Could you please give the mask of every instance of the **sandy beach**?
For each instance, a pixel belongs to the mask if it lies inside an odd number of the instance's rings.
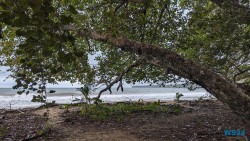
[[[70,141],[75,140],[79,141],[83,140],[104,141],[116,140],[123,141],[141,141],[145,140],[150,141],[166,141],[201,140],[219,140],[240,141],[245,139],[242,137],[229,137],[224,135],[224,130],[231,129],[241,129],[246,131],[246,135],[249,136],[249,121],[244,121],[230,110],[227,106],[216,100],[202,100],[198,101],[181,101],[177,103],[173,100],[163,104],[179,104],[182,108],[181,113],[175,113],[163,112],[155,113],[147,111],[134,112],[127,115],[122,122],[114,119],[111,119],[103,121],[96,121],[80,115],[81,107],[77,106],[71,106],[68,110],[63,109],[59,106],[49,107],[48,109],[44,108],[32,108],[17,110],[1,110],[0,123],[0,138],[3,140],[33,140]]]

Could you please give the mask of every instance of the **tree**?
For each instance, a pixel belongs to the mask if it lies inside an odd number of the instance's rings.
[[[250,67],[249,60],[250,56],[249,41],[250,30],[248,14],[243,13],[245,8],[249,9],[248,1],[237,2],[233,0],[229,1],[193,1],[183,0],[175,3],[169,0],[163,0],[158,2],[141,0],[101,1],[76,0],[72,1],[48,0],[23,1],[13,0],[2,0],[0,9],[1,35],[1,64],[10,66],[17,83],[16,88],[22,87],[26,89],[35,90],[34,86],[66,80],[73,82],[103,84],[108,85],[99,94],[111,88],[114,83],[119,83],[118,89],[123,90],[122,84],[123,80],[129,83],[141,82],[158,83],[163,85],[167,82],[180,80],[176,76],[184,78],[203,87],[219,100],[229,105],[237,114],[250,118],[250,98],[248,94]],[[102,52],[96,59],[99,66],[91,66],[88,62],[88,54]],[[244,81],[244,84],[238,85],[239,80]]]

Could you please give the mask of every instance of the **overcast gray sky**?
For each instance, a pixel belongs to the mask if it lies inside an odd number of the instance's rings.
[[[0,65],[0,88],[11,88],[15,85],[15,81],[11,78],[6,79],[6,78],[10,73],[7,72],[8,67],[1,67]],[[61,88],[70,88],[68,87],[73,88],[78,87],[78,88],[82,86],[76,83],[72,85],[70,82],[61,82],[57,85],[50,85],[52,84],[47,85],[47,87],[56,88],[56,87]],[[94,60],[95,56],[99,55],[102,53],[98,52],[94,55],[89,55],[89,63],[92,64],[97,64],[97,61]],[[129,84],[124,84],[124,87],[131,87],[131,85]]]
[[[15,81],[11,78],[6,79],[6,78],[10,73],[9,74],[6,70],[9,68],[7,67],[0,67],[0,88],[10,88],[15,85]],[[61,82],[57,85],[49,85],[46,87],[61,87],[59,88],[66,87],[79,87],[81,86],[77,84],[77,83],[73,85],[69,82]]]
[[[10,73],[7,72],[8,67],[6,67],[0,66],[0,88],[10,88],[15,85],[15,81],[11,78],[6,79],[6,78]],[[46,87],[61,87],[59,88],[66,87],[78,87],[82,86],[76,83],[72,85],[70,82],[61,82],[57,85],[49,85]],[[89,55],[89,63],[92,64],[97,64],[97,60],[96,62],[94,59],[96,55]],[[100,52],[97,52],[97,54],[100,54]]]

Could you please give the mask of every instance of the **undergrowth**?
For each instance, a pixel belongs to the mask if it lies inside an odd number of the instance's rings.
[[[0,128],[0,140],[3,141],[5,137],[6,136],[8,131],[7,132],[7,128],[1,127]]]
[[[177,114],[181,112],[181,106],[177,104],[167,105],[161,104],[160,102],[146,103],[142,102],[138,101],[140,102],[121,102],[113,104],[106,104],[102,103],[97,105],[95,104],[90,104],[92,105],[87,104],[83,104],[82,106],[81,115],[84,116],[88,117],[94,120],[102,121],[111,119],[115,119],[118,121],[123,121],[126,116],[134,112],[152,112],[156,114],[160,112],[172,113]]]

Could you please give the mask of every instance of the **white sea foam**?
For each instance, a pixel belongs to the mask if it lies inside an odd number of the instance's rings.
[[[132,101],[136,101],[140,100],[147,101],[155,101],[162,100],[160,101],[174,100],[176,97],[176,92],[181,92],[184,96],[179,99],[184,100],[196,100],[199,98],[208,94],[205,90],[201,89],[196,91],[189,91],[185,89],[181,88],[129,88],[122,92],[118,92],[114,90],[114,94],[109,94],[109,92],[105,92],[102,96],[101,94],[101,99],[105,102],[111,102]],[[6,90],[2,90],[2,96],[0,90],[0,109],[9,109],[10,107],[13,109],[25,108],[30,107],[37,107],[42,105],[41,103],[35,102],[31,102],[33,95],[38,95],[35,93],[31,93],[28,95],[22,94],[24,95],[15,95],[8,90],[4,89]],[[75,98],[81,99],[82,97],[80,92],[78,92],[74,89],[57,89],[55,94],[50,94],[47,98],[48,102],[50,102],[54,101],[59,104],[74,103],[73,100],[77,99]],[[93,97],[97,96],[98,92],[91,93],[91,97]],[[5,95],[12,93],[11,94],[13,95],[7,96]]]

